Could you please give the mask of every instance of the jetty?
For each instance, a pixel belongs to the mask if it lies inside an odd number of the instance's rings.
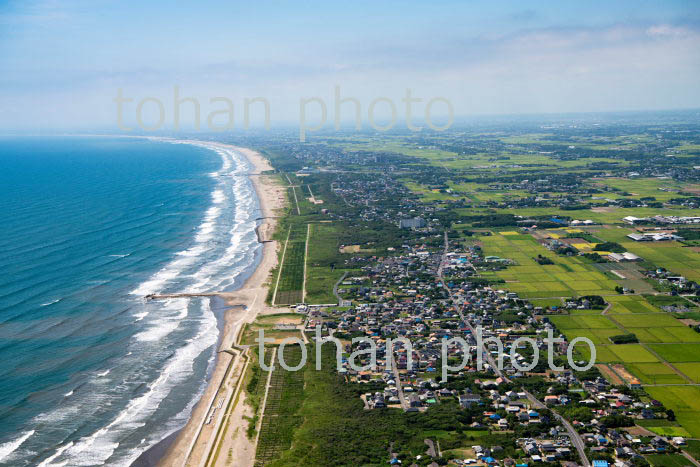
[[[143,297],[147,300],[156,300],[162,299],[181,298],[204,297],[218,296],[221,294],[213,291],[209,293],[181,293],[159,294],[150,294]]]

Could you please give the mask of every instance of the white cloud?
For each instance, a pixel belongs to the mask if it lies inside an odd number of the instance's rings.
[[[646,31],[647,35],[653,37],[669,38],[667,37],[675,38],[686,37],[697,34],[684,27],[676,27],[665,24],[660,25],[649,26]]]

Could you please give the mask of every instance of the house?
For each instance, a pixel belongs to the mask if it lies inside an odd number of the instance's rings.
[[[459,403],[462,408],[468,408],[475,404],[479,404],[481,400],[480,396],[475,394],[468,394],[464,395],[459,395]]]
[[[665,438],[659,436],[655,436],[651,441],[651,445],[656,449],[656,452],[664,452],[666,449],[667,444],[668,444]]]
[[[415,218],[403,219],[399,220],[399,227],[403,229],[411,229],[424,228],[427,224],[425,220],[419,217],[413,217]]]
[[[538,453],[539,451],[535,443],[534,442],[530,442],[525,444],[524,449],[525,452],[530,455]]]
[[[636,233],[628,234],[627,237],[633,240],[638,242],[643,241],[676,241],[683,240],[683,237],[667,232],[653,232],[651,233]]]
[[[641,261],[642,258],[632,253],[628,252],[622,253],[610,253],[608,256],[609,259],[616,262],[628,262],[626,261],[632,262]]]
[[[553,443],[548,441],[542,441],[540,444],[540,450],[543,454],[545,453],[557,451]]]
[[[686,444],[686,442],[684,438],[682,437],[673,437],[672,439],[672,443],[677,446],[681,446]]]
[[[412,407],[421,407],[422,403],[419,396],[416,394],[411,394],[408,396],[409,406]]]
[[[550,405],[555,405],[559,403],[559,397],[555,395],[548,395],[544,397],[544,400],[545,404]]]

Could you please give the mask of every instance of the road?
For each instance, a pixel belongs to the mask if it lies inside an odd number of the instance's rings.
[[[591,466],[585,454],[585,444],[583,440],[570,423],[570,422],[557,413],[553,411],[552,412],[557,419],[566,429],[572,442],[585,466]],[[546,408],[546,406],[527,391],[525,391],[528,399],[536,409],[541,409]]]
[[[584,467],[590,467],[590,463],[585,453],[585,444],[582,438],[570,423],[556,412],[552,411],[555,416],[566,429],[573,445],[577,450]],[[453,300],[453,295],[451,291],[447,286],[444,280],[443,270],[447,260],[447,255],[449,247],[447,232],[445,230],[444,237],[444,246],[443,255],[438,270],[438,276],[442,285],[448,293],[451,300]],[[500,369],[489,351],[484,353],[489,364],[496,374],[506,382],[510,383],[511,381]],[[469,320],[465,317],[461,308],[456,307],[461,320],[471,332],[473,336],[477,334],[475,328]],[[529,392],[523,389],[528,399],[537,408],[545,408],[546,406]]]
[[[408,402],[405,397],[402,387],[400,377],[399,370],[394,357],[393,353],[388,357],[391,358],[391,365],[395,380],[400,402],[403,410],[405,411],[408,410],[409,406]]]
[[[306,288],[307,268],[309,252],[309,241],[311,234],[311,223],[307,223],[307,230],[305,242],[305,249],[304,258],[303,273],[302,294],[302,298],[301,302],[306,303],[305,299],[306,295]]]
[[[342,304],[342,299],[339,294],[338,291],[338,287],[347,276],[348,272],[347,271],[343,273],[343,274],[334,285],[333,289],[333,293],[337,300],[338,305]]]
[[[692,462],[694,466],[700,467],[700,463],[693,458],[689,453],[684,450],[682,450],[681,453],[688,461]]]

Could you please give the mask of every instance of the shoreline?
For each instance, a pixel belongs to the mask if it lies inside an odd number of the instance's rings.
[[[283,208],[286,200],[283,187],[260,173],[272,169],[268,160],[253,150],[222,143],[197,140],[185,140],[198,145],[204,143],[213,147],[234,150],[243,156],[252,168],[248,175],[258,198],[261,221],[255,230],[262,248],[261,259],[257,266],[241,287],[234,291],[217,293],[226,303],[215,363],[205,391],[195,405],[185,426],[140,455],[134,465],[151,465],[168,466],[201,465],[209,454],[212,439],[216,435],[221,416],[225,410],[222,404],[235,390],[233,375],[242,375],[246,358],[239,352],[235,356],[227,351],[236,343],[239,334],[245,323],[251,322],[260,314],[270,310],[277,310],[265,304],[268,291],[267,281],[271,270],[276,266],[278,243],[271,238],[277,223],[276,211]],[[243,429],[237,430],[234,442],[236,449],[236,465],[253,465],[255,447],[252,441],[248,440]],[[235,413],[229,417],[228,422],[241,424],[246,413],[243,396],[239,398]],[[209,424],[204,422],[218,399],[219,406]],[[217,398],[220,393],[224,395]]]

